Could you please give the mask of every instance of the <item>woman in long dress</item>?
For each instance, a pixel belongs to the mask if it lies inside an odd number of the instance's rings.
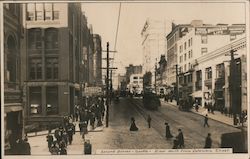
[[[130,131],[138,131],[138,129],[135,123],[135,120],[133,116],[131,119],[131,122]]]
[[[170,131],[170,127],[169,127],[168,123],[165,123],[166,127],[166,138],[168,139],[173,137]]]

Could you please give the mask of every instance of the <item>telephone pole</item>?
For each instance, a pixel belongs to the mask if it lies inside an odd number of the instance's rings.
[[[106,62],[107,61],[106,76],[106,127],[108,127],[109,121],[109,94],[110,96],[109,89],[109,42],[107,42],[107,58]]]
[[[176,63],[175,67],[176,75],[176,101],[178,106],[179,104],[179,85],[178,74],[178,69],[179,71],[178,66]]]

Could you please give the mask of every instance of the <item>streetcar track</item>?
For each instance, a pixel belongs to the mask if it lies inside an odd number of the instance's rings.
[[[169,117],[165,114],[161,112],[157,111],[154,111],[154,116],[161,120],[164,119],[168,121],[172,121],[175,123],[178,123],[175,125],[179,125],[178,128],[183,125],[183,124],[176,120],[175,120],[172,118],[169,120]],[[185,134],[185,141],[187,141],[185,145],[192,148],[197,148],[196,146],[197,144],[198,148],[203,148],[203,144],[198,143],[195,145],[187,143],[192,139],[192,136],[188,134]],[[131,99],[131,103],[132,103],[141,111],[138,111],[142,114],[144,114],[143,116],[146,120],[145,111],[148,114],[144,108],[143,109],[142,103],[137,100],[137,101],[133,99],[133,102]],[[196,131],[192,131],[194,130],[188,127],[185,127],[186,130],[190,130],[188,131],[194,132],[195,135],[193,136],[200,135],[198,136],[204,138],[207,137],[202,134],[204,133],[200,133]],[[158,129],[156,129],[158,133],[162,134],[159,128],[161,129],[163,128],[157,125],[160,125],[158,124],[154,124],[154,127]],[[214,147],[215,145],[220,146],[220,143],[218,141],[214,141],[213,143]],[[193,121],[192,119],[192,123],[198,123],[194,122],[198,120]],[[176,115],[175,113],[174,115]]]

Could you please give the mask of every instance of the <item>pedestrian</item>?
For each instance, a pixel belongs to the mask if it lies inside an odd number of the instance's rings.
[[[74,131],[74,126],[71,122],[71,124],[69,124],[67,128],[68,139],[70,146],[72,144]]]
[[[50,150],[51,154],[54,155],[58,155],[59,153],[59,148],[57,147],[55,142],[54,142],[51,147]]]
[[[86,140],[86,142],[84,142],[84,154],[88,154],[87,155],[92,153],[92,146],[90,142],[90,140]]]
[[[138,129],[135,123],[135,120],[133,116],[131,119],[131,122],[130,131],[138,131]]]
[[[208,115],[206,114],[204,118],[204,128],[205,126],[209,127],[208,120]]]
[[[67,147],[68,144],[68,135],[65,130],[64,132],[63,130],[62,139],[65,143]]]
[[[178,141],[178,146],[179,148],[183,148],[184,146],[184,138],[183,133],[181,129],[178,129],[178,131],[179,133],[177,137]]]
[[[47,138],[48,146],[49,149],[52,145],[53,141],[53,137],[50,132],[49,133],[46,138]]]
[[[59,150],[60,155],[67,155],[67,151],[65,147],[60,148],[60,152]]]
[[[173,141],[173,145],[172,149],[177,149],[178,147],[178,138],[176,136]]]
[[[195,104],[195,109],[197,113],[199,109],[199,107],[198,102],[196,100],[194,106]]]
[[[165,137],[168,139],[173,137],[170,131],[170,128],[168,124],[169,123],[165,123],[166,129]]]
[[[151,120],[152,120],[150,115],[149,114],[147,120],[148,123],[148,127],[151,128]]]
[[[31,155],[31,149],[30,145],[28,141],[28,139],[26,136],[23,143],[22,142],[22,147],[24,152],[22,153],[25,155]]]
[[[204,149],[205,148],[211,148],[212,144],[211,134],[209,132],[206,138],[205,143]]]

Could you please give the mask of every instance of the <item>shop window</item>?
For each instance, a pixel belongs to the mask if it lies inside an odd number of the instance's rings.
[[[36,20],[44,20],[43,13],[42,11],[36,11]]]
[[[58,87],[47,87],[46,90],[46,111],[47,115],[54,115],[58,114]]]
[[[38,115],[42,113],[42,106],[41,91],[41,87],[30,87],[29,90],[29,98],[30,110],[30,114],[33,115]]]

